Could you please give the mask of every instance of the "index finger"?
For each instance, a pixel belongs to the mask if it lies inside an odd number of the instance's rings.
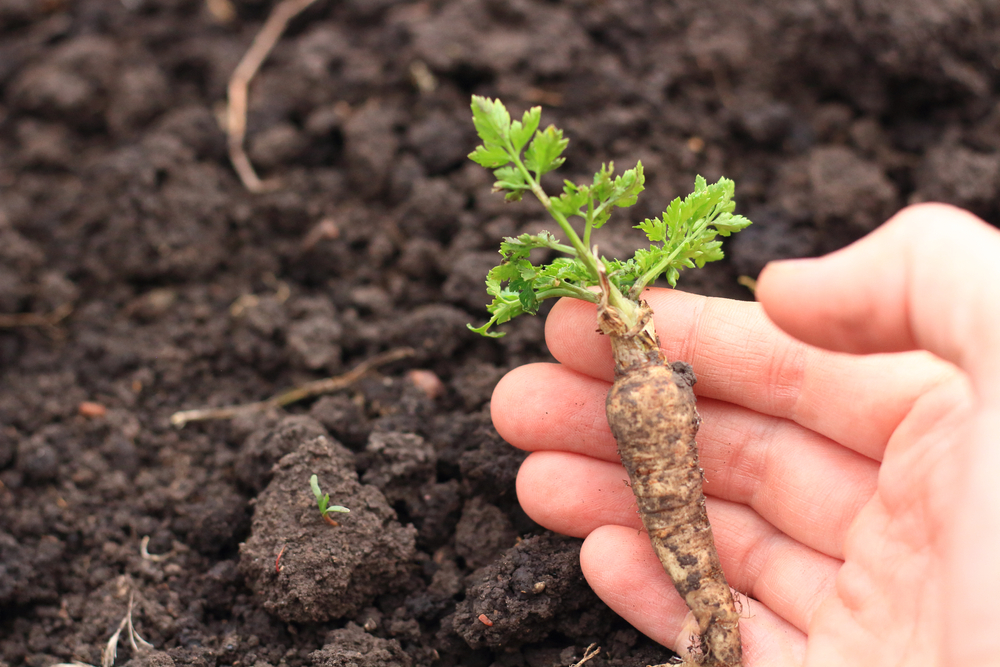
[[[823,350],[802,343],[775,327],[757,303],[705,297],[672,290],[653,288],[643,293],[651,308],[660,344],[668,360],[690,362],[699,380],[694,389],[698,394],[740,405],[765,414],[788,419],[879,461],[889,437],[917,398],[931,387],[955,375],[954,367],[925,352],[913,352],[859,356]],[[563,299],[554,306],[546,321],[546,339],[550,352],[563,364],[579,372],[612,382],[613,366],[609,339],[596,332],[596,306],[582,301]]]

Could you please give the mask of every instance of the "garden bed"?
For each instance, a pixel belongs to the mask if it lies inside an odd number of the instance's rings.
[[[278,189],[250,194],[231,168],[220,123],[228,79],[274,5],[256,0],[87,0],[41,3],[0,0],[0,665],[43,667],[74,660],[94,664],[131,605],[135,629],[156,648],[139,654],[122,642],[117,664],[276,667],[360,665],[569,666],[594,642],[603,649],[588,665],[655,665],[671,655],[624,624],[588,590],[577,564],[579,541],[554,535],[534,524],[518,507],[513,482],[522,456],[491,429],[488,406],[493,385],[510,367],[546,358],[541,317],[516,319],[503,340],[483,340],[465,327],[485,320],[485,277],[501,237],[546,226],[540,207],[506,207],[484,170],[464,159],[476,144],[468,105],[471,93],[502,97],[515,113],[537,103],[571,141],[562,175],[577,181],[612,159],[622,168],[644,161],[648,189],[632,217],[652,217],[691,187],[695,174],[735,179],[739,210],[757,224],[727,242],[727,260],[681,279],[680,288],[730,298],[753,298],[737,277],[754,276],[768,259],[826,253],[866,233],[906,203],[936,199],[967,207],[995,224],[1000,218],[1000,108],[997,97],[1000,16],[990,3],[860,2],[467,1],[320,0],[293,20],[250,88],[247,142],[250,160]],[[175,411],[260,401],[288,387],[346,372],[381,352],[414,349],[335,393],[230,419],[171,425]],[[319,514],[307,480],[314,472],[333,503],[352,508],[331,527]],[[597,237],[603,254],[625,254],[641,236]]]

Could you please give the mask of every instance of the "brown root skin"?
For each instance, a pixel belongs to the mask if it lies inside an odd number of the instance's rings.
[[[701,471],[695,439],[700,422],[693,391],[694,375],[689,365],[678,362],[667,366],[659,347],[647,304],[640,303],[643,315],[630,331],[605,303],[599,309],[600,329],[610,335],[616,363],[616,380],[607,397],[606,412],[644,524],[659,559],[698,622],[702,652],[700,664],[711,667],[741,667],[742,651],[738,625],[739,616],[721,566],[706,513]]]

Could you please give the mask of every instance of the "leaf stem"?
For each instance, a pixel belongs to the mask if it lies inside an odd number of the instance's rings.
[[[559,297],[565,296],[575,298],[593,303],[598,303],[599,299],[596,293],[582,287],[565,282],[556,287],[538,291],[538,301],[548,298]]]
[[[595,213],[593,203],[593,196],[588,197],[588,210],[585,219],[584,245],[589,248],[590,246],[590,239],[593,226],[593,222],[595,218]]]
[[[588,204],[588,214],[585,229],[585,242],[578,234],[563,214],[553,209],[550,198],[541,186],[539,180],[525,166],[509,138],[505,137],[505,146],[514,163],[529,185],[532,192],[567,236],[573,248],[575,254],[585,265],[595,281],[599,281],[600,272],[598,267],[601,261],[588,247],[593,218],[590,214],[593,204]],[[637,304],[623,295],[613,284],[609,284],[608,297],[609,304],[619,310],[623,318],[630,326],[635,323],[638,311]],[[583,297],[577,293],[564,295],[596,302],[589,291],[582,288],[577,288],[591,296]],[[546,290],[538,295],[558,296],[554,291]]]

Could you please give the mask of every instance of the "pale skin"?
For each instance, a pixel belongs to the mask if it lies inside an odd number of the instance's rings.
[[[711,299],[659,288],[646,291],[665,355],[694,365],[702,424],[698,437],[709,515],[729,585],[746,594],[741,625],[746,667],[1000,666],[1000,355],[1000,233],[968,213],[943,205],[925,204],[907,208],[860,242],[824,258],[770,264],[759,277],[756,303]],[[518,476],[518,496],[525,511],[540,524],[560,533],[584,537],[580,563],[591,586],[614,610],[652,639],[681,652],[690,644],[685,608],[653,553],[638,516],[604,414],[604,399],[613,376],[609,341],[595,332],[595,306],[565,299],[555,305],[546,322],[546,341],[558,364],[533,364],[513,370],[497,386],[491,406],[498,432],[513,445],[531,451]]]

